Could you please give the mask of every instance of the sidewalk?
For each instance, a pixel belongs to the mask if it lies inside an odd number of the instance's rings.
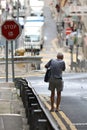
[[[71,55],[70,51],[69,46],[66,46],[64,42],[63,45],[64,46],[60,45],[62,46],[59,45],[60,41],[59,40],[59,44],[58,42],[59,38],[54,41],[56,53],[57,52],[60,51],[58,52],[63,52],[64,56],[64,59],[66,63],[66,72],[71,72],[70,66],[71,64]],[[49,7],[51,11],[52,16],[55,21],[56,23],[58,19],[58,13],[55,7],[55,4],[53,0],[52,1],[49,5]],[[79,47],[78,50],[79,50],[78,53],[78,59],[81,60],[83,59],[82,47]],[[77,51],[75,46],[74,45],[73,58],[73,62],[76,62],[76,51]],[[65,41],[61,41],[63,42]]]
[[[0,128],[4,127],[2,128],[4,128],[6,124],[6,129],[2,129],[5,130],[12,130],[11,128],[13,127],[13,130],[17,130],[20,128],[20,130],[29,130],[29,126],[27,124],[27,120],[25,114],[25,110],[24,108],[21,100],[17,93],[16,89],[14,85],[14,83],[10,82],[12,83],[0,83],[0,120],[1,118],[0,123]],[[3,127],[2,124],[1,119],[2,121],[3,119]],[[12,123],[13,121],[14,123]],[[14,126],[15,123],[15,127]]]

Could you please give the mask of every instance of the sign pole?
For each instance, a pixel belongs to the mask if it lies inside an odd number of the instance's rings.
[[[6,39],[6,82],[8,82],[8,41]]]
[[[17,21],[19,24],[19,0],[17,0],[18,4],[17,2]],[[15,51],[18,47],[18,39],[16,39],[15,42]]]
[[[2,24],[1,28],[1,32],[4,37],[4,38],[8,39],[6,41],[6,82],[8,82],[8,40],[12,41],[11,42],[11,50],[12,64],[12,77],[13,79],[12,80],[14,81],[14,64],[13,49],[13,40],[17,39],[20,35],[22,31],[21,28],[20,24],[18,23],[14,20],[7,20]]]
[[[12,79],[14,83],[14,62],[13,49],[13,41],[11,39],[11,52],[12,64]]]

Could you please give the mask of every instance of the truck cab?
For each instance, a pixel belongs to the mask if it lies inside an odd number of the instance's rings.
[[[25,20],[24,31],[24,46],[27,51],[31,51],[38,52],[43,48],[44,38],[44,33],[43,35],[44,31],[44,22],[40,21],[42,20],[36,17],[31,16],[33,17],[29,17]]]

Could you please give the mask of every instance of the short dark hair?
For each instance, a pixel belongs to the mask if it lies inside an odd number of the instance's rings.
[[[63,59],[64,58],[63,54],[59,52],[57,55],[58,60],[59,59]]]

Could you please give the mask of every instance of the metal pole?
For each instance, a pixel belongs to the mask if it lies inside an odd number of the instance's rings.
[[[0,2],[0,27],[2,22],[1,16],[2,14],[1,5],[1,0]]]
[[[8,40],[6,40],[6,82],[8,82]],[[7,0],[6,1],[6,21],[7,19]]]
[[[76,48],[76,61],[78,64],[78,51],[79,47],[78,38],[78,33],[79,33],[77,29],[77,35]]]
[[[19,24],[19,0],[18,0],[17,5],[17,21]]]
[[[11,52],[12,64],[12,80],[14,83],[14,62],[13,49],[13,41],[11,41]]]
[[[8,82],[8,41],[6,39],[6,82]]]
[[[78,53],[79,45],[77,43],[76,48],[76,61],[78,64]]]
[[[71,64],[70,67],[72,71],[73,69],[73,64],[72,66],[73,60],[73,45],[70,45],[70,49],[71,57]]]
[[[19,24],[19,0],[17,0],[17,21]],[[16,39],[15,42],[15,51],[17,49],[18,45],[18,39]]]

